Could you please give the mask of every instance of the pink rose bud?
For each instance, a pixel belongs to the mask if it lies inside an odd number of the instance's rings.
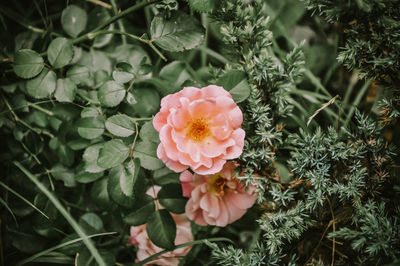
[[[187,217],[191,220],[200,225],[214,225],[223,227],[240,219],[255,202],[257,197],[254,192],[255,188],[251,185],[247,191],[245,185],[238,180],[234,175],[235,162],[227,162],[219,173],[211,175],[192,174],[188,171],[181,173],[180,178],[183,195],[189,197],[185,210]]]
[[[240,109],[233,100],[231,94],[223,88],[215,85],[210,85],[204,88],[186,87],[177,93],[165,96],[161,102],[161,108],[154,118],[153,123],[154,127],[159,133],[161,143],[159,145],[157,151],[158,157],[165,163],[167,167],[176,172],[181,172],[190,167],[196,173],[205,175],[219,172],[227,160],[233,159],[239,157],[243,151],[245,133],[241,126],[243,120],[243,116]]]

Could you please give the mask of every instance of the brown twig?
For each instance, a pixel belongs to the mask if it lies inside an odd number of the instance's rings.
[[[336,95],[336,96],[329,100],[328,102],[323,104],[320,108],[316,110],[312,116],[308,119],[307,123],[307,127],[308,127],[314,117],[321,111],[327,107],[335,102],[335,101],[339,96],[340,95]]]
[[[331,202],[328,196],[326,196],[326,198],[328,202],[330,210],[332,217],[332,225],[333,231],[334,233],[336,228],[335,225],[335,218]],[[333,238],[332,241],[332,261],[331,265],[333,266],[334,265],[335,251],[335,238]]]

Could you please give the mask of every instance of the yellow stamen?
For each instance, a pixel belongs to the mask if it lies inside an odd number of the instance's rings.
[[[193,120],[192,120],[187,128],[187,131],[186,136],[196,142],[200,142],[206,138],[207,137],[211,135],[210,129],[207,121],[203,118],[198,118]]]

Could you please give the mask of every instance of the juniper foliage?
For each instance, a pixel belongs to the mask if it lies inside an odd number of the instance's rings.
[[[351,123],[345,127],[338,126],[325,129],[318,127],[314,132],[298,129],[298,133],[291,133],[282,129],[285,118],[294,110],[294,99],[289,92],[299,86],[304,68],[304,60],[301,44],[284,57],[273,53],[271,32],[263,1],[242,1],[230,0],[215,15],[221,22],[224,41],[235,49],[233,68],[246,71],[252,91],[244,105],[246,138],[244,151],[240,159],[245,169],[244,179],[258,188],[260,207],[263,213],[258,221],[262,230],[261,236],[258,240],[258,247],[262,247],[265,257],[256,264],[249,259],[260,251],[255,249],[244,250],[231,247],[222,248],[213,245],[213,257],[229,265],[252,265],[299,264],[310,263],[323,265],[332,262],[339,264],[380,264],[395,261],[399,251],[398,214],[399,198],[396,148],[383,136],[385,122],[393,124],[399,116],[395,106],[397,98],[381,101],[381,123],[357,110]],[[398,44],[398,35],[395,30],[397,22],[389,23],[389,18],[398,21],[398,4],[392,1],[306,1],[308,8],[319,12],[330,22],[339,21],[343,22],[346,42],[337,59],[350,69],[360,69],[360,78],[372,78],[386,84],[391,83],[397,85],[399,49],[389,55],[385,49],[394,49]],[[285,156],[290,172],[291,181],[285,184],[280,178],[276,160]],[[380,232],[383,237],[373,238],[375,232]],[[284,155],[288,144],[291,151],[289,155]],[[335,241],[342,241],[343,245],[339,246]],[[375,40],[386,40],[382,44]],[[375,26],[371,31],[371,22]]]

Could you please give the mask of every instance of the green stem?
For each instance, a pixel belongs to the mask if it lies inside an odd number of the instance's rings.
[[[208,44],[208,19],[207,14],[203,14],[205,13],[201,14],[201,18],[203,26],[204,27],[206,31],[205,32],[204,44],[202,46],[206,48],[207,48]],[[202,67],[206,66],[207,60],[207,52],[206,54],[205,50],[201,50],[201,63]]]
[[[54,114],[53,112],[46,109],[38,105],[37,105],[34,103],[29,102],[29,106],[31,106],[31,107],[40,111],[50,116],[53,116]]]
[[[229,62],[229,60],[225,58],[225,57],[211,49],[207,47],[203,46],[199,46],[197,49],[207,54],[217,60],[224,64],[230,63]]]
[[[45,194],[52,203],[70,224],[76,232],[82,239],[84,243],[96,261],[100,266],[106,266],[105,262],[92,242],[89,238],[84,232],[79,225],[75,220],[68,212],[60,202],[41,182],[29,171],[22,165],[18,162],[14,161],[14,165],[18,167],[39,189],[43,194]]]
[[[123,17],[135,11],[144,7],[161,1],[162,0],[154,0],[150,1],[146,0],[147,1],[143,1],[127,9],[112,17],[94,29],[93,31],[97,31],[107,26]]]
[[[112,9],[113,9],[115,15],[118,15],[118,8],[115,0],[110,0],[112,5]],[[123,20],[119,20],[117,21],[119,29],[123,32],[126,32],[125,29],[124,25],[122,21]],[[121,35],[122,39],[122,43],[125,44],[127,43],[126,37],[125,35]]]
[[[72,40],[73,43],[76,44],[84,41],[89,39],[93,39],[99,35],[108,34],[118,34],[126,36],[130,38],[146,44],[149,45],[150,48],[154,50],[154,52],[158,54],[164,61],[167,61],[167,59],[153,44],[151,40],[144,39],[138,36],[124,32],[117,30],[101,30],[97,31],[93,31],[81,36],[76,39]]]
[[[175,246],[174,250],[175,249],[178,249],[184,247],[199,244],[203,244],[207,242],[212,242],[225,241],[234,244],[231,239],[221,237],[217,237],[215,238],[211,238],[207,239],[197,240],[189,242]],[[156,259],[161,255],[165,254],[166,253],[171,251],[169,250],[164,250],[152,255],[141,261],[133,265],[138,266],[140,266],[145,264]]]

